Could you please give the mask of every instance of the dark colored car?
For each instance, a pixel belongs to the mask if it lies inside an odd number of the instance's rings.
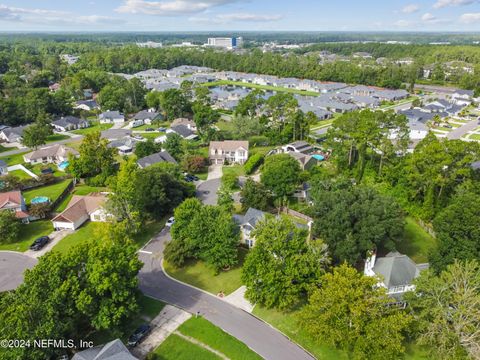
[[[185,175],[185,181],[190,182],[197,181],[200,179],[197,176],[189,174]]]
[[[42,236],[44,237],[37,238],[34,242],[30,247],[30,250],[37,251],[42,249],[50,240],[51,239],[47,236]]]
[[[145,131],[147,132],[151,132],[156,131],[152,128],[146,128]]]
[[[127,345],[130,347],[134,347],[136,346],[147,336],[151,329],[151,326],[147,324],[143,324],[137,328],[133,334],[129,337]]]
[[[166,132],[167,128],[163,127],[159,127],[161,128],[158,128],[158,131],[162,132]]]

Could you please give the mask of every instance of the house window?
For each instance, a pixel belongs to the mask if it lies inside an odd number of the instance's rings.
[[[251,239],[246,239],[245,242],[248,247],[251,248],[254,246],[254,241]]]
[[[96,214],[93,216],[95,222],[96,221],[101,221],[102,220],[100,215],[98,214]]]

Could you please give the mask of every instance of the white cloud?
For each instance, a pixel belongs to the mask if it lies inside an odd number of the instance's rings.
[[[415,4],[409,4],[402,8],[402,13],[410,14],[416,12],[420,9],[419,5]]]
[[[54,26],[60,24],[87,25],[119,22],[123,23],[125,21],[121,19],[116,19],[111,17],[98,15],[80,15],[64,11],[50,10],[34,8],[23,8],[11,7],[1,4],[0,5],[0,21],[11,21],[35,24],[50,25]]]
[[[123,4],[114,11],[121,13],[142,14],[164,16],[173,16],[198,13],[214,7],[236,2],[238,0],[203,0],[199,1],[191,0],[180,0],[158,1],[130,0],[125,0]]]
[[[474,3],[477,1],[475,0],[439,0],[432,6],[437,9],[446,7],[451,6],[469,5]]]
[[[460,20],[462,23],[469,24],[477,22],[480,22],[480,13],[466,13],[460,16]]]
[[[434,14],[428,13],[424,13],[426,14],[422,15],[421,20],[427,22],[431,22],[437,20],[436,16],[432,15]]]
[[[412,26],[412,23],[410,21],[401,19],[401,20],[396,21],[394,24],[397,28],[398,27],[404,28]]]

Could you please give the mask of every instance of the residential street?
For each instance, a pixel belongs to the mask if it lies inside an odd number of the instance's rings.
[[[447,138],[450,139],[460,139],[466,134],[470,131],[472,131],[478,127],[479,125],[479,120],[477,119],[478,120],[473,120],[453,130],[447,134]]]
[[[30,269],[34,267],[37,263],[37,259],[30,257],[18,252],[4,251],[0,251],[0,292],[16,289],[22,282],[24,277],[23,274],[26,269]]]
[[[224,301],[213,296],[169,278],[163,272],[161,264],[163,250],[165,242],[170,240],[170,232],[165,228],[158,236],[139,252],[139,257],[145,264],[139,275],[140,289],[147,295],[174,305],[194,314],[198,311],[208,320],[244,343],[267,360],[292,360],[313,359],[313,357],[272,327],[244,311]]]

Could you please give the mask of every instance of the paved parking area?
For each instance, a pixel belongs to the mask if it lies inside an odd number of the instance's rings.
[[[48,244],[41,249],[42,250],[36,251],[28,250],[24,252],[24,255],[26,255],[33,258],[37,258],[45,254],[51,250],[58,242],[68,235],[74,233],[74,231],[70,230],[60,230],[62,231],[57,231],[52,233],[48,235],[51,239]]]
[[[166,305],[158,316],[153,319],[150,324],[153,328],[147,338],[131,351],[133,355],[140,359],[144,359],[148,353],[152,351],[156,348],[172,333],[184,322],[190,318],[192,315],[185,311],[170,305]]]
[[[16,252],[0,251],[0,292],[16,289],[23,281],[23,275],[25,270],[33,268],[37,263],[37,259],[27,256],[21,253]]]

